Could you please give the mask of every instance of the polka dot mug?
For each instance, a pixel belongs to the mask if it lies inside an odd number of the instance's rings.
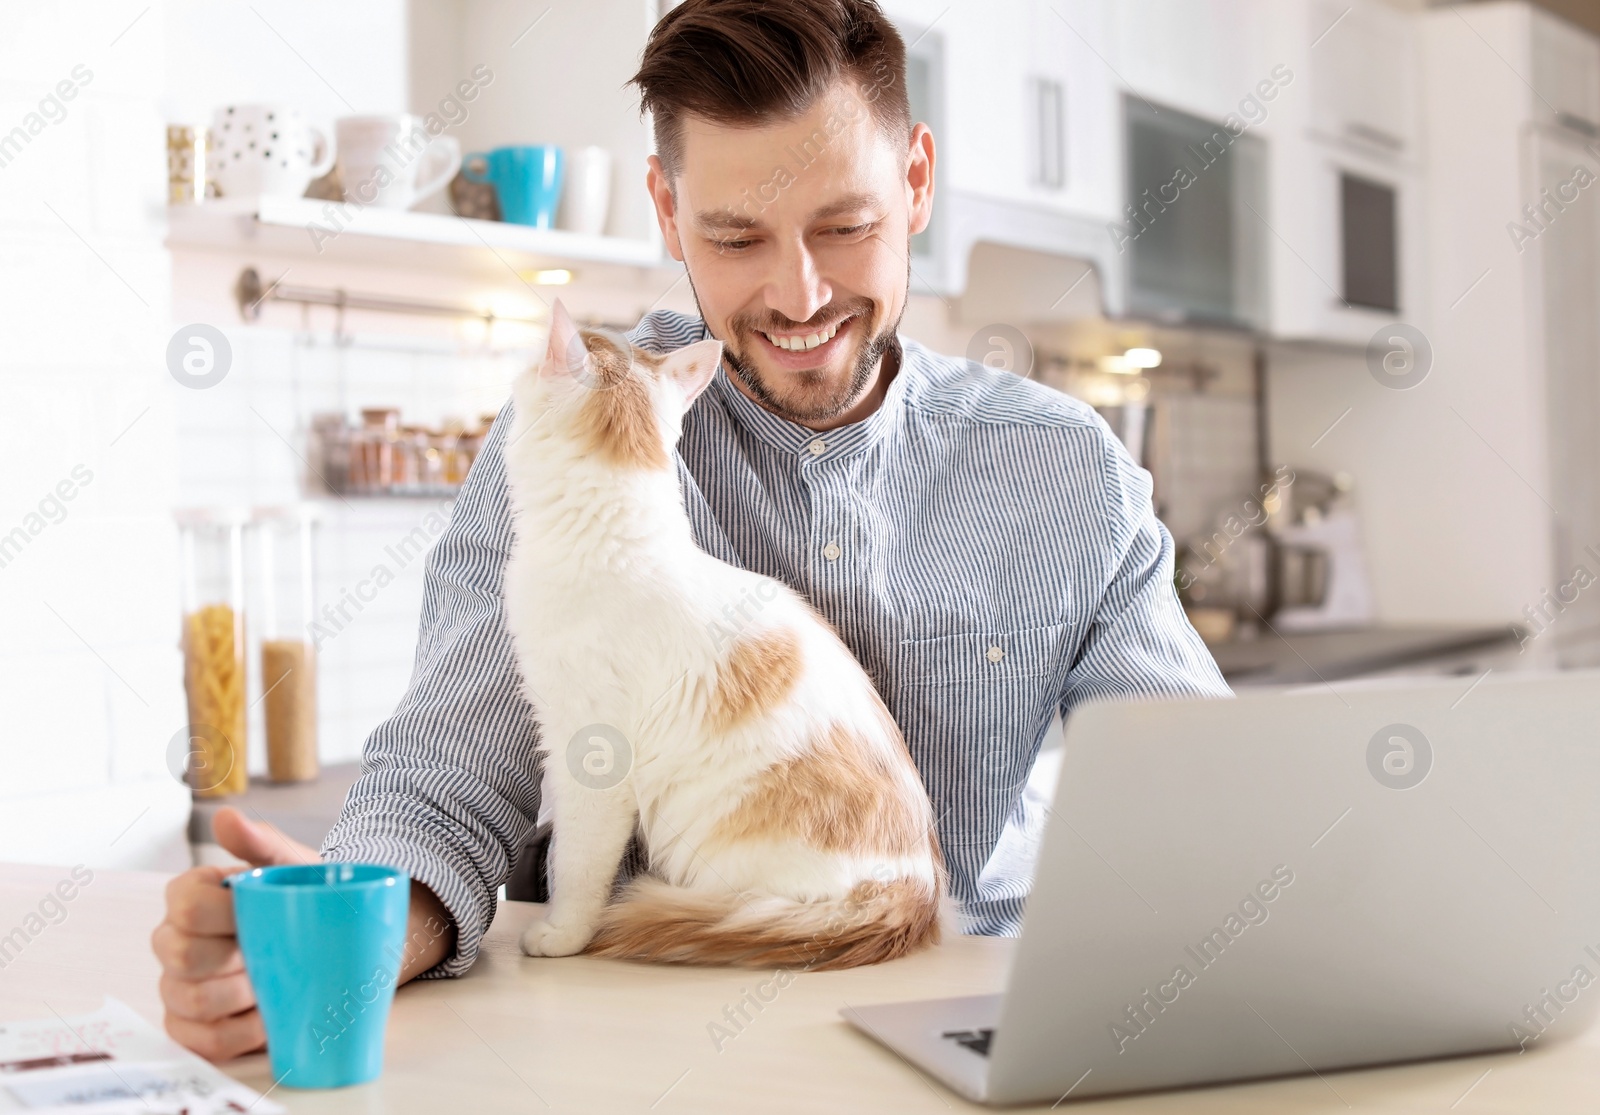
[[[274,104],[225,105],[216,111],[211,129],[210,169],[223,197],[244,197],[262,195],[301,197],[311,181],[327,173],[334,163],[334,146],[324,131],[308,123],[298,109]]]

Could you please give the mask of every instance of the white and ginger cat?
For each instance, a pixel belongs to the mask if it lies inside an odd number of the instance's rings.
[[[708,556],[693,540],[672,458],[684,412],[718,369],[722,345],[709,339],[664,355],[620,347],[601,333],[577,330],[559,300],[554,306],[548,355],[514,384],[514,421],[504,452],[515,517],[515,541],[506,571],[505,604],[524,685],[539,722],[553,826],[548,915],[523,933],[521,947],[529,956],[594,955],[693,964],[840,968],[884,961],[937,942],[950,914],[941,906],[945,871],[928,799],[897,726],[862,668],[826,621],[788,587]],[[613,880],[636,828],[650,867],[613,899]]]

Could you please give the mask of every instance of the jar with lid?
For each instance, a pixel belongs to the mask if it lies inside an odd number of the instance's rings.
[[[188,721],[184,779],[197,797],[218,797],[242,793],[247,787],[246,678],[243,555],[243,534],[247,516],[238,509],[194,509],[177,512],[181,566],[182,648]]]
[[[396,443],[399,437],[399,410],[395,408],[368,408],[361,411],[362,424],[361,443],[364,459],[365,488],[369,493],[386,492],[396,483],[397,462]]]
[[[252,523],[255,598],[252,612],[258,632],[259,698],[265,739],[268,776],[274,782],[309,782],[318,776],[316,648],[310,636],[315,615],[315,541],[319,515],[313,504],[256,508]]]
[[[396,494],[413,494],[418,487],[421,462],[419,456],[419,436],[422,428],[414,425],[400,425],[394,444],[394,462],[393,489]]]

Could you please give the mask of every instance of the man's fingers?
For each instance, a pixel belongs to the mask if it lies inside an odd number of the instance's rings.
[[[169,1010],[164,1017],[165,1029],[177,1042],[211,1061],[219,1062],[264,1048],[266,1043],[264,1027],[258,1010],[252,1010],[217,1022],[199,1023],[177,1016]]]
[[[256,1002],[247,974],[241,972],[203,980],[178,979],[169,972],[161,977],[159,985],[161,998],[169,1013],[194,1022],[211,1023],[228,1018],[255,1006]]]
[[[230,853],[255,866],[316,863],[321,861],[318,852],[308,846],[292,840],[268,823],[248,818],[236,808],[224,807],[217,811],[212,820],[213,835],[217,843]]]
[[[152,950],[165,971],[181,979],[206,979],[243,970],[243,960],[234,937],[199,936],[183,932],[169,922],[162,922],[151,935]]]
[[[201,866],[182,873],[172,879],[166,887],[167,921],[185,933],[206,936],[232,936],[235,932],[235,925],[232,892],[221,885],[221,879],[229,872],[217,866]]]

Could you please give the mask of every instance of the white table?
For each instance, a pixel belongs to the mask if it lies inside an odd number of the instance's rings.
[[[801,974],[719,1051],[707,1028],[771,973],[644,966],[583,958],[536,960],[521,956],[516,937],[541,907],[511,902],[503,906],[474,969],[462,980],[414,982],[399,990],[391,1019],[384,1077],[373,1085],[328,1092],[272,1091],[293,1112],[416,1112],[476,1115],[486,1112],[934,1112],[977,1110],[844,1023],[836,1013],[842,1005],[997,991],[1013,949],[1009,940],[964,937],[898,962],[845,972]],[[1073,1112],[1345,1112],[1480,1112],[1594,1113],[1600,1106],[1600,1032],[1576,1042],[1515,1054],[1464,1059],[1063,1105]],[[49,925],[0,969],[0,1021],[95,1010],[106,993],[120,998],[159,1026],[162,1017],[148,935],[160,918],[165,875],[98,871],[59,924]],[[63,868],[0,864],[0,937],[6,935],[67,874]],[[274,1084],[264,1054],[225,1064],[227,1072],[262,1092]]]

